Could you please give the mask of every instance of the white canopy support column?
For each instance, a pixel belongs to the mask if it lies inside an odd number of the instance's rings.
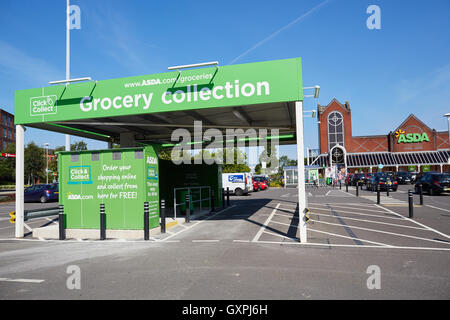
[[[307,234],[305,216],[306,201],[305,178],[304,169],[305,171],[304,162],[304,150],[303,127],[303,110],[302,101],[296,101],[295,104],[296,126],[297,151],[298,189],[298,198],[299,220],[299,225],[300,243],[307,243]]]
[[[16,125],[16,186],[15,190],[16,204],[15,235],[16,238],[20,238],[24,237],[24,130],[24,126],[20,125]]]

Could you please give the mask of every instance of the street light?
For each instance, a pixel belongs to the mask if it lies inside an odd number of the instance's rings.
[[[313,87],[303,87],[303,90],[308,89],[314,89],[314,95],[304,95],[304,97],[309,97],[318,98],[319,96],[320,86],[317,85]]]

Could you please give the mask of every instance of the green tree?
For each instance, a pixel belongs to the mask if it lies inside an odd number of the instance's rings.
[[[25,181],[28,180],[28,184],[35,184],[38,178],[42,178],[44,175],[45,163],[45,158],[43,149],[37,146],[34,142],[30,142],[26,147],[24,151],[25,163],[24,172],[25,170]]]
[[[15,180],[15,158],[11,157],[0,157],[0,183],[5,184],[13,183]],[[6,153],[15,154],[15,143],[9,143],[4,151],[2,152]]]
[[[86,142],[85,143],[82,139],[81,141],[76,142],[72,144],[71,143],[70,150],[73,151],[81,151],[88,150]]]
[[[217,151],[217,157],[223,159],[222,170],[223,173],[244,172],[250,172],[251,170],[247,163],[247,157],[246,153],[238,148],[234,148],[230,149],[222,149]],[[228,154],[231,154],[233,158],[228,160]]]

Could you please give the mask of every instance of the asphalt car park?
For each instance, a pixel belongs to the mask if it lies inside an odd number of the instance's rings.
[[[30,234],[21,240],[14,239],[14,228],[0,229],[0,297],[4,299],[26,299],[38,295],[42,298],[77,298],[195,299],[450,299],[450,274],[448,267],[450,260],[450,200],[449,196],[425,197],[423,206],[418,205],[418,198],[415,194],[414,219],[408,219],[407,192],[412,185],[399,186],[398,191],[382,195],[381,204],[377,206],[373,191],[360,190],[357,197],[355,187],[348,188],[310,187],[306,189],[310,219],[307,225],[308,243],[300,243],[298,239],[298,190],[294,188],[274,188],[240,197],[232,195],[230,206],[202,216],[193,216],[190,223],[181,223],[167,230],[165,234],[151,234],[151,240],[57,240],[33,239]],[[67,277],[66,268],[70,265],[79,266],[82,274],[81,291],[68,290],[65,285]],[[367,268],[372,265],[380,266],[382,277],[381,290],[370,290],[367,286]],[[56,222],[40,220],[31,226]],[[9,221],[0,221],[3,227]]]

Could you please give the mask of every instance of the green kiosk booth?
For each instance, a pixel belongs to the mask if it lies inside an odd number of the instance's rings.
[[[59,190],[59,203],[63,206],[64,212],[65,229],[100,229],[100,204],[104,204],[106,216],[106,230],[144,230],[144,203],[148,201],[149,209],[149,228],[156,228],[160,226],[159,212],[160,204],[160,199],[164,199],[167,206],[167,216],[174,218],[185,213],[185,195],[190,195],[190,208],[192,213],[207,210],[211,207],[210,198],[211,191],[216,195],[221,194],[221,165],[175,165],[170,161],[158,159],[157,147],[152,146],[88,151],[58,152]],[[222,206],[222,197],[215,196],[214,208]]]

